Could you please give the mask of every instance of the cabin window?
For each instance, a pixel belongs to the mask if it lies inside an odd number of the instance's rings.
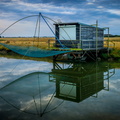
[[[64,26],[59,26],[59,39],[62,40],[76,40],[76,25],[62,25]]]

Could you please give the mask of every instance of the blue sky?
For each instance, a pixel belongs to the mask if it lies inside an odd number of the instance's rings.
[[[120,0],[0,0],[0,33],[7,27],[11,24],[17,20],[30,15],[34,15],[39,14],[40,11],[43,15],[44,15],[49,17],[56,21],[69,22],[79,22],[87,24],[95,24],[95,23],[97,19],[99,23],[99,27],[109,27],[110,29],[110,33],[113,34],[119,34],[120,36]],[[34,34],[35,24],[36,18],[32,19],[25,19],[27,20],[21,22],[3,34],[3,36],[33,36]],[[49,31],[43,24],[42,34],[46,36],[50,36],[51,35]]]

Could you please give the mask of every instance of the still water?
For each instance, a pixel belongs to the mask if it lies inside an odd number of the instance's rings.
[[[85,62],[81,63],[66,63],[54,62],[40,61],[19,59],[0,57],[0,120],[67,120],[119,120],[120,118],[120,72],[119,63],[110,63],[106,62],[88,63]]]

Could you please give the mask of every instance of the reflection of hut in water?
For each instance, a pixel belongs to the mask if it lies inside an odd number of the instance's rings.
[[[59,64],[55,63],[54,64],[54,68],[53,66],[52,73],[54,75],[51,75],[50,80],[56,83],[56,97],[62,99],[68,100],[76,102],[79,102],[91,96],[97,96],[97,93],[102,90],[109,89],[109,77],[115,72],[111,73],[109,72],[109,68],[107,67],[98,67],[98,65],[94,64],[95,65],[91,64],[93,65],[88,64],[88,66],[79,64],[74,64],[70,67],[69,65],[69,67],[65,69],[60,67]],[[108,80],[108,85],[106,86],[104,85],[104,81],[105,79]],[[106,74],[104,73],[107,72]],[[91,68],[93,69],[90,69]]]
[[[93,65],[86,63],[88,64],[70,64],[66,66],[65,68],[64,63],[62,67],[57,63],[53,63],[54,66],[51,73],[35,72],[21,77],[0,89],[0,98],[10,106],[21,113],[19,114],[24,113],[41,117],[45,114],[46,114],[56,109],[62,104],[64,100],[74,101],[75,102],[79,102],[91,96],[93,96],[97,95],[97,93],[103,89],[105,89],[109,90],[109,81],[109,77],[114,74],[114,71],[109,72],[109,66],[105,67],[107,65],[103,65],[103,67],[97,67],[99,66],[95,64]],[[108,81],[108,85],[106,88],[103,80],[107,79]],[[6,107],[2,106],[2,111],[7,111]],[[10,110],[12,111],[14,115],[15,113],[13,109]],[[9,116],[9,111],[8,113],[4,113]],[[107,74],[106,78],[104,72]],[[51,83],[55,81],[55,84]],[[54,99],[55,97],[60,99]]]

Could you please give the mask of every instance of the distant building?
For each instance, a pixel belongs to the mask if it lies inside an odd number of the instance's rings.
[[[56,47],[61,47],[60,44],[60,42],[67,47],[70,48],[75,48],[88,49],[93,50],[97,48],[98,49],[103,49],[104,32],[104,30],[105,29],[94,26],[81,23],[76,22],[74,23],[61,23],[55,24],[56,43]],[[60,41],[59,43],[58,41],[59,39]]]

